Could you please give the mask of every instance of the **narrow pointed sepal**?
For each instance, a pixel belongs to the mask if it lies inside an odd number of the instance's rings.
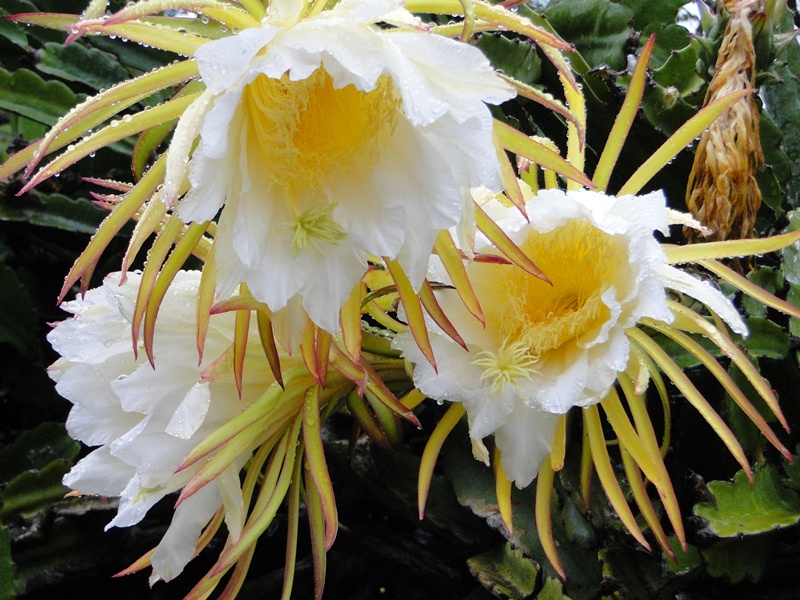
[[[548,278],[533,262],[507,235],[483,210],[476,202],[475,207],[477,227],[508,259],[531,275],[539,278],[548,283],[551,283]]]
[[[314,385],[307,390],[305,395],[303,413],[303,439],[305,450],[306,469],[309,473],[319,499],[323,515],[325,535],[324,535],[326,551],[330,549],[334,542],[338,531],[338,519],[335,498],[330,476],[325,459],[325,454],[322,442],[320,404],[320,385]]]
[[[414,290],[407,276],[400,265],[396,260],[384,258],[385,264],[395,283],[396,289],[405,310],[407,323],[418,346],[431,365],[436,369],[436,361],[429,337],[421,302]]]
[[[446,439],[466,412],[463,403],[453,403],[447,410],[431,434],[427,442],[422,456],[418,473],[418,508],[420,521],[424,518],[425,507],[436,463],[440,452]]]
[[[443,230],[439,234],[435,243],[434,248],[462,301],[469,312],[485,326],[485,318],[478,299],[475,293],[466,271],[463,260],[449,232]]]
[[[552,460],[545,460],[540,468],[537,476],[535,502],[535,519],[538,537],[547,558],[553,568],[562,579],[566,579],[566,575],[558,554],[555,540],[553,535],[552,526],[551,506],[554,482],[554,472],[551,466]]]
[[[495,445],[493,461],[493,465],[495,478],[495,490],[500,516],[509,536],[513,536],[512,501],[512,483],[506,474],[502,464],[502,457],[499,450]]]
[[[588,434],[592,460],[599,479],[609,501],[623,524],[637,541],[648,550],[652,550],[640,529],[614,474],[604,436],[597,406],[593,405],[583,409],[584,427]]]

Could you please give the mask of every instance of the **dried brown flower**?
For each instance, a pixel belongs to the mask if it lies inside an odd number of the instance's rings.
[[[759,112],[752,94],[736,103],[702,134],[698,144],[686,194],[687,207],[698,220],[713,230],[712,239],[720,240],[752,237],[756,214],[763,200],[754,174],[763,167],[764,159],[759,136]],[[724,9],[731,14],[718,55],[715,73],[711,81],[704,101],[704,106],[735,91],[754,87],[755,78],[755,53],[750,15],[760,12],[760,0],[739,0],[725,3]],[[689,242],[697,241],[702,234],[687,228],[684,232]]]

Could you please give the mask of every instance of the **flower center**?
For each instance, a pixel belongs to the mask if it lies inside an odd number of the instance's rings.
[[[548,233],[532,232],[520,246],[552,280],[552,286],[518,269],[512,269],[504,273],[502,283],[507,299],[499,316],[501,332],[509,340],[524,344],[530,354],[538,356],[600,327],[611,315],[601,296],[617,279],[620,267],[628,263],[627,248],[623,241],[598,229],[586,221],[572,221]]]
[[[293,251],[297,254],[304,250],[308,250],[313,254],[321,253],[320,242],[335,244],[346,235],[340,225],[333,220],[330,216],[336,205],[334,202],[318,210],[310,208],[297,216],[291,226]]]
[[[508,384],[513,384],[519,379],[531,379],[532,375],[537,372],[533,367],[538,360],[538,356],[531,355],[523,342],[510,343],[506,339],[497,352],[483,351],[477,354],[471,363],[485,370],[481,375],[480,381],[491,380],[491,393],[500,393]]]
[[[242,101],[246,111],[248,138],[248,159],[255,168],[263,169],[277,186],[285,188],[290,201],[298,203],[296,214],[304,212],[303,200],[325,188],[326,180],[334,174],[345,172],[357,164],[372,160],[381,143],[395,128],[399,103],[391,78],[381,77],[372,91],[364,92],[351,85],[336,89],[330,76],[323,68],[319,68],[305,80],[291,81],[286,74],[277,80],[260,74],[244,91]]]

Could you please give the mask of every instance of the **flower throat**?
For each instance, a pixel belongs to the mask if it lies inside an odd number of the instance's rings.
[[[359,163],[372,160],[382,140],[390,135],[396,123],[399,101],[395,96],[391,78],[381,77],[372,91],[363,92],[351,84],[337,90],[330,75],[321,67],[304,80],[291,81],[287,74],[276,80],[260,74],[244,91],[243,99],[247,120],[249,159],[267,172],[276,185],[285,187],[290,198],[303,198],[323,190],[326,179],[336,173],[345,171]],[[301,213],[308,207],[297,207]]]
[[[501,326],[504,337],[513,342],[522,342],[534,356],[556,348],[571,339],[578,338],[602,325],[609,318],[608,310],[601,297],[611,284],[615,273],[621,264],[628,261],[623,245],[612,236],[585,222],[571,222],[548,233],[532,233],[520,246],[551,279],[552,286],[518,269],[504,275],[503,284],[507,300],[502,316]]]

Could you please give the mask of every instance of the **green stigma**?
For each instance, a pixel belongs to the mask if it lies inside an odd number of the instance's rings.
[[[320,210],[308,209],[299,214],[290,226],[292,234],[292,246],[296,254],[306,250],[315,255],[321,250],[319,243],[322,242],[334,245],[346,235],[342,227],[331,218],[331,213],[336,208],[336,203],[331,203]]]
[[[491,393],[500,393],[508,384],[513,384],[519,379],[531,379],[533,374],[538,373],[533,367],[538,360],[538,356],[530,354],[526,345],[522,342],[517,342],[510,345],[506,339],[496,353],[485,351],[479,352],[470,363],[484,369],[479,381],[491,380]]]

